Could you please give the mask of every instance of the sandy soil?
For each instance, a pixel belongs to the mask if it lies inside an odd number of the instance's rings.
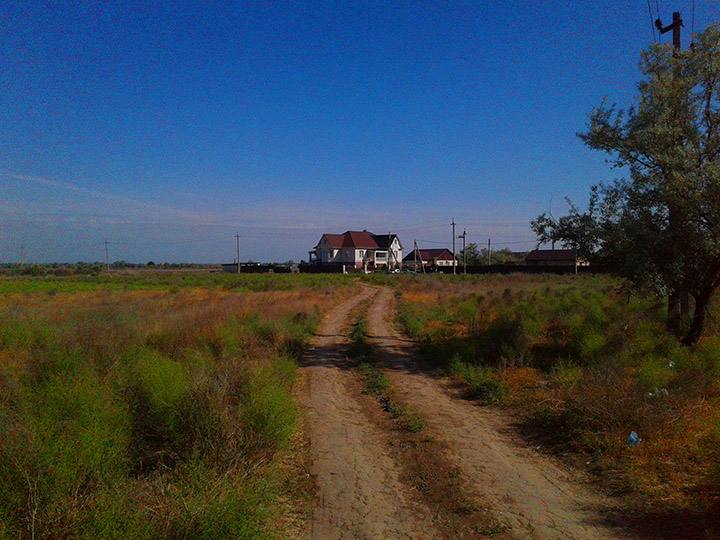
[[[351,365],[343,353],[349,334],[348,323],[366,309],[370,339],[386,372],[393,382],[394,398],[423,415],[427,421],[427,437],[437,440],[443,455],[439,458],[461,471],[463,496],[490,510],[498,520],[510,528],[502,536],[538,540],[603,540],[632,538],[627,533],[613,528],[601,517],[615,508],[615,502],[594,492],[574,473],[528,447],[509,427],[511,419],[504,412],[478,406],[456,397],[447,378],[419,368],[413,342],[405,337],[392,325],[394,296],[390,288],[363,285],[362,292],[327,314],[303,365],[302,405],[305,411],[311,473],[314,477],[315,493],[307,537],[314,540],[357,539],[376,540],[450,538],[447,527],[438,529],[438,518],[407,483],[409,464],[398,462],[403,453],[389,452],[387,432],[367,414],[367,399],[361,400],[361,389]]]
[[[411,499],[406,488],[400,481],[400,469],[388,454],[386,445],[378,428],[367,419],[358,400],[360,388],[343,353],[343,345],[348,342],[346,325],[350,316],[355,313],[363,301],[378,294],[377,290],[365,288],[361,294],[328,313],[303,364],[304,387],[302,405],[307,415],[306,430],[309,444],[310,470],[315,480],[316,497],[313,504],[307,537],[319,540],[352,539],[424,539],[441,538],[429,520],[427,511]]]
[[[508,427],[508,418],[504,413],[481,407],[452,396],[446,378],[432,375],[417,369],[417,362],[413,362],[413,343],[406,338],[389,322],[393,317],[393,293],[389,288],[377,287],[378,292],[369,308],[368,329],[371,339],[386,367],[398,397],[426,417],[430,433],[446,444],[448,458],[461,469],[468,483],[467,487],[495,509],[495,517],[507,524],[518,538],[577,540],[631,538],[628,534],[610,527],[601,517],[606,511],[614,508],[614,501],[594,493],[573,474],[561,467],[551,459],[528,448]]]

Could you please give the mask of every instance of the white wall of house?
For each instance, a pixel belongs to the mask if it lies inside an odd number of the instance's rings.
[[[403,258],[402,248],[400,244],[399,240],[396,236],[390,246],[390,254],[389,261],[391,266],[396,266],[401,267]]]
[[[365,264],[384,265],[388,265],[392,267],[401,267],[403,254],[399,241],[396,237],[392,243],[388,255],[388,250],[384,249],[362,248],[352,248],[334,249],[327,240],[323,237],[315,250],[315,255],[318,261],[324,264],[331,263],[340,263],[354,266],[356,268],[362,268]]]

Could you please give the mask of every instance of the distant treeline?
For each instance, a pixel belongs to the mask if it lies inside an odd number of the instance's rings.
[[[72,263],[55,263],[33,264],[0,263],[0,273],[33,276],[50,275],[89,275],[98,274],[105,270],[105,264],[101,262],[81,262]],[[218,270],[220,266],[216,265],[185,263],[155,263],[151,260],[147,263],[130,263],[126,261],[115,261],[108,266],[114,270],[150,269],[171,270],[176,269]]]

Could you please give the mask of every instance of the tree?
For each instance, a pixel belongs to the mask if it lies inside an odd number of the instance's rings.
[[[479,265],[484,263],[480,252],[476,243],[468,243],[465,248],[465,250],[461,250],[457,258],[461,261],[465,261],[468,266],[474,266]]]
[[[468,257],[464,259],[464,250],[460,250],[458,257],[460,262],[466,260],[468,266],[473,266],[486,265],[488,262],[488,250],[484,247],[481,251],[476,243],[470,243],[466,245],[465,253],[466,251]],[[492,250],[490,260],[491,264],[503,264],[517,260],[517,258],[508,248],[498,250]]]
[[[687,51],[675,51],[668,45],[655,45],[642,54],[641,68],[644,78],[638,85],[638,102],[625,111],[604,103],[591,113],[588,131],[579,135],[588,146],[609,153],[612,166],[629,171],[629,179],[593,187],[588,208],[585,212],[572,205],[568,216],[558,219],[544,213],[531,223],[540,241],[560,241],[587,257],[606,262],[637,289],[670,296],[669,308],[674,309],[676,298],[687,292],[694,298],[694,312],[682,342],[687,345],[695,344],[702,334],[710,300],[720,283],[720,24],[714,24],[698,35],[695,45]],[[671,327],[677,335],[680,327]]]
[[[517,257],[509,249],[506,248],[498,250],[490,250],[490,263],[493,265],[498,265],[505,264],[509,262],[513,262],[517,260]],[[481,249],[481,259],[483,262],[483,264],[487,264],[488,256],[488,252],[487,248]]]

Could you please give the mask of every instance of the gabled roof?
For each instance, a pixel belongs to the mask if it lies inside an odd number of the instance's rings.
[[[570,249],[548,250],[541,250],[537,249],[530,252],[525,259],[526,262],[576,262],[576,254],[574,250]]]
[[[388,249],[397,238],[397,240],[401,250],[402,249],[402,245],[397,235],[396,234],[374,235],[373,233],[372,237],[380,249]]]
[[[453,260],[452,252],[446,248],[438,248],[434,249],[419,249],[419,259],[423,261],[438,260]],[[402,260],[410,262],[415,261],[415,253],[412,251]]]
[[[345,233],[339,234],[329,234],[327,233],[322,236],[316,248],[318,247],[324,237],[333,249],[348,248],[363,248],[376,249],[380,247],[374,239],[374,235],[366,231],[346,231]]]

